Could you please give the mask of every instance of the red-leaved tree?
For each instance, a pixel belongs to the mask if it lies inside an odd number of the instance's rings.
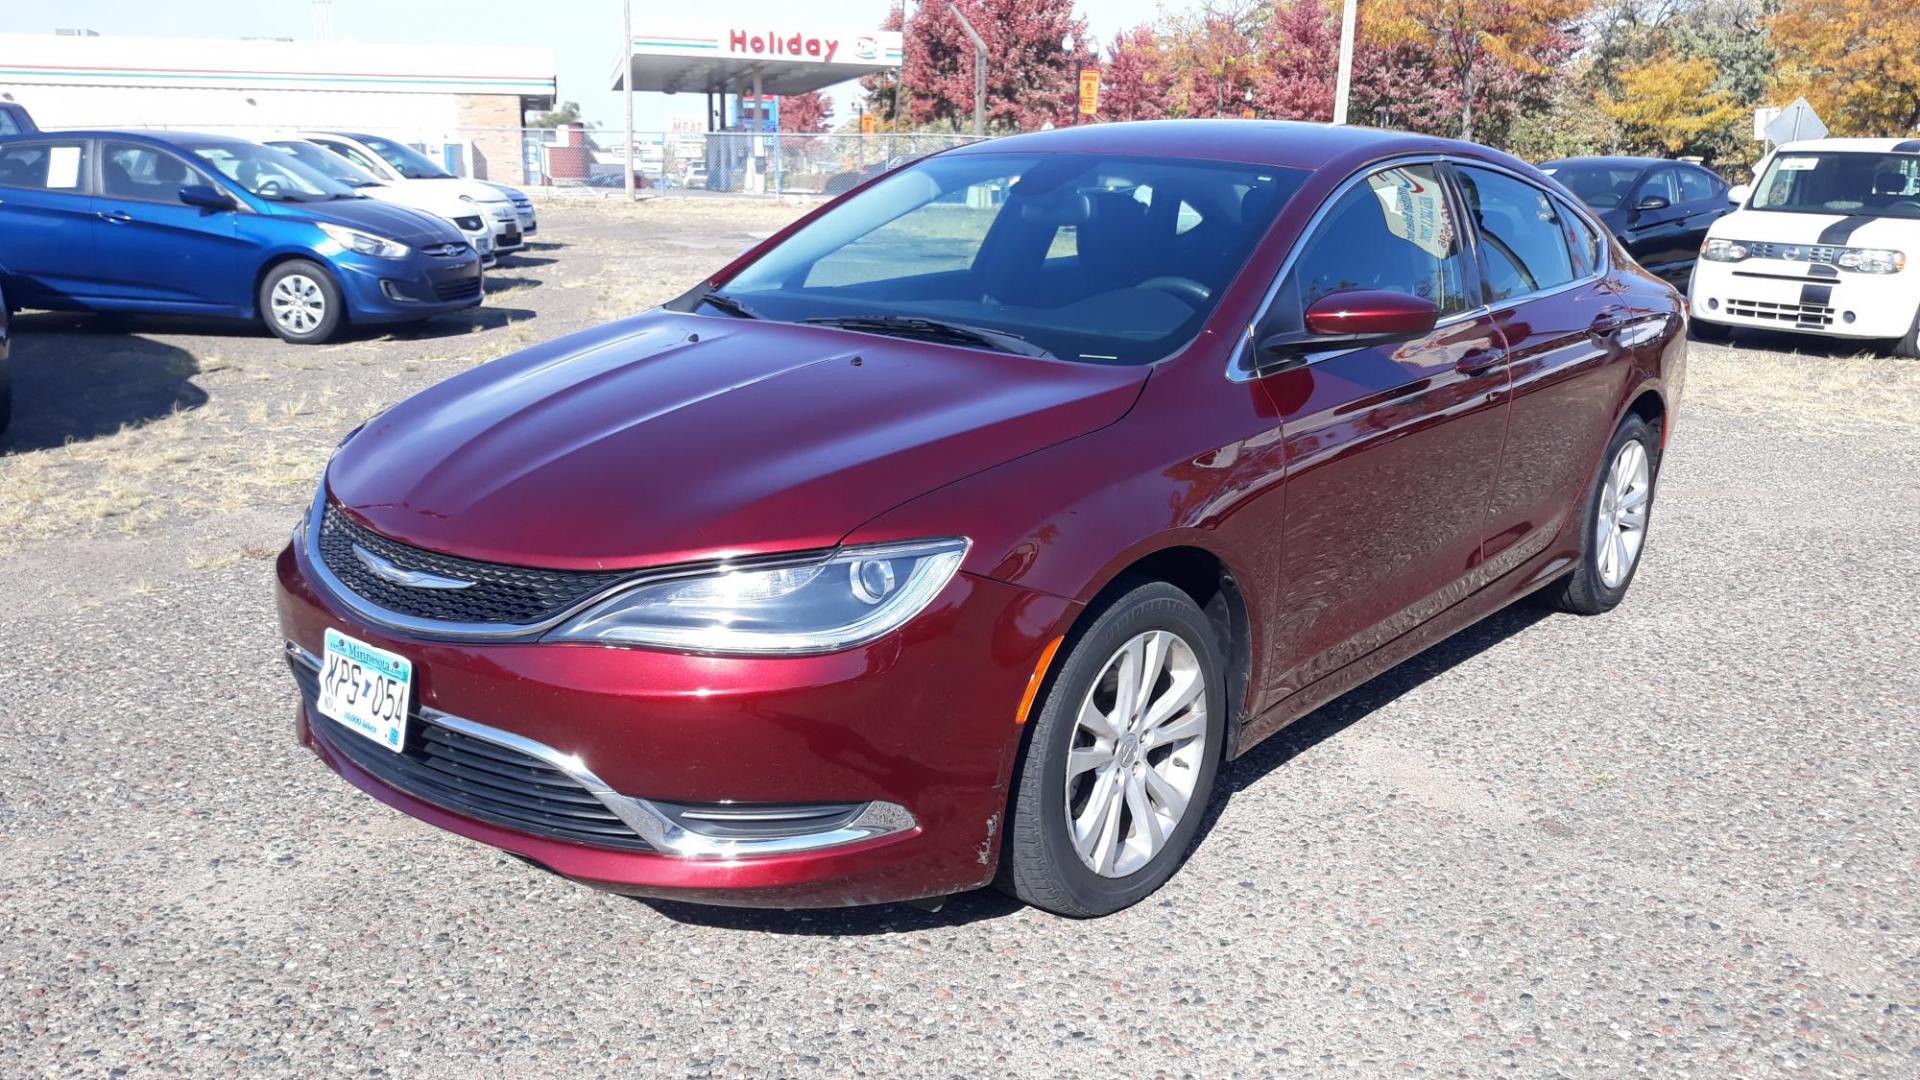
[[[778,99],[778,116],[779,128],[782,132],[803,133],[823,132],[829,128],[833,112],[833,103],[821,91],[812,91],[804,94],[783,96]]]
[[[1325,122],[1332,119],[1339,52],[1339,33],[1336,14],[1321,0],[1290,0],[1277,6],[1260,34],[1262,69],[1254,85],[1253,104],[1261,117]]]
[[[1108,50],[1102,72],[1102,87],[1096,119],[1120,121],[1158,119],[1168,116],[1175,76],[1168,53],[1151,26],[1143,24],[1117,35]]]
[[[1091,52],[1085,49],[1086,22],[1074,15],[1073,0],[961,0],[960,7],[987,45],[987,117],[990,128],[1027,130],[1071,122],[1077,98],[1073,72],[1077,60],[1091,60]],[[916,124],[950,122],[966,128],[974,114],[974,49],[945,0],[922,0],[907,20],[903,83],[910,98],[909,119]]]

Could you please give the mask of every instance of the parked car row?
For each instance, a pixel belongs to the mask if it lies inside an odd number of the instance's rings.
[[[13,307],[187,314],[257,320],[289,343],[317,343],[332,339],[343,326],[413,322],[480,305],[484,298],[484,267],[521,248],[538,224],[531,200],[507,186],[453,176],[405,144],[365,133],[303,132],[261,143],[227,136],[141,130],[39,131],[21,109],[0,134],[0,280]]]

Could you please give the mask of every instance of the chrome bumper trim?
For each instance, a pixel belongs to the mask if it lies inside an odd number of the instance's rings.
[[[848,824],[828,831],[767,838],[711,837],[680,827],[647,799],[622,794],[600,779],[578,755],[565,753],[533,739],[422,705],[416,713],[420,720],[533,757],[561,770],[599,801],[662,856],[686,859],[732,859],[808,853],[917,828],[917,822],[906,808],[886,801],[872,801]],[[295,642],[287,641],[284,648],[290,660],[318,673],[322,660]],[[395,788],[424,801],[432,800]]]

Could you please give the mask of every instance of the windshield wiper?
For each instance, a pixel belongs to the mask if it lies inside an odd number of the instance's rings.
[[[819,317],[797,320],[803,323],[931,341],[982,347],[1023,356],[1052,359],[1052,353],[1020,336],[1006,331],[919,317],[875,314]]]
[[[710,292],[701,297],[700,303],[714,307],[736,318],[755,319],[762,318],[757,313],[736,299],[718,292]]]

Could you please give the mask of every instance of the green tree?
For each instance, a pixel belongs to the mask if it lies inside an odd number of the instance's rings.
[[[581,111],[578,102],[568,101],[559,104],[557,109],[535,113],[528,118],[526,122],[529,128],[550,129],[580,121]]]

